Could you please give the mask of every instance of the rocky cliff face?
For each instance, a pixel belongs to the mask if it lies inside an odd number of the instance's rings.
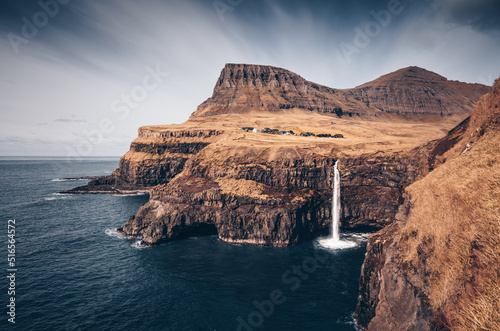
[[[229,243],[277,246],[288,246],[310,238],[316,233],[330,228],[332,191],[331,172],[336,159],[317,155],[307,155],[306,151],[294,149],[294,154],[285,148],[272,151],[248,149],[236,154],[224,152],[225,146],[215,145],[209,147],[188,161],[182,173],[167,184],[153,188],[149,202],[119,230],[125,235],[142,237],[144,244],[151,245],[165,242],[194,233],[199,229],[211,229],[224,241]],[[342,160],[343,220],[342,227],[354,229],[361,228],[379,229],[393,220],[405,185],[418,175],[419,169],[404,159],[395,156],[361,157]],[[209,156],[218,153],[229,157],[214,160]],[[274,160],[268,160],[272,153]]]
[[[342,186],[341,190],[343,211],[342,213],[343,227],[352,229],[361,228],[372,230],[381,229],[394,221],[398,208],[404,200],[402,195],[406,187],[426,173],[425,163],[421,163],[421,159],[418,155],[404,154],[396,154],[387,156],[363,156],[345,160],[342,167],[343,171],[341,178]]]
[[[417,154],[430,156],[430,169],[435,168],[428,176],[407,188],[404,202],[397,215],[397,222],[385,228],[370,238],[360,281],[360,293],[356,316],[359,325],[368,330],[449,330],[495,330],[500,328],[500,267],[500,187],[500,168],[498,163],[500,159],[500,81],[496,81],[493,91],[481,99],[480,103],[470,118],[463,122],[442,139],[430,143],[415,151]]]
[[[331,113],[341,116],[387,117],[388,114],[400,117],[423,120],[430,116],[469,115],[479,98],[490,90],[488,86],[450,81],[432,72],[416,67],[405,68],[353,89],[340,90],[331,88],[310,82],[296,74],[284,69],[268,66],[240,64],[227,64],[222,71],[211,98],[202,103],[193,115],[195,117],[234,113],[244,113],[257,109],[272,111],[295,108],[305,109],[322,113]]]
[[[368,116],[385,113],[354,94],[353,90],[337,90],[312,83],[284,69],[266,66],[228,64],[223,70],[214,90],[214,95],[201,105],[189,121],[182,125],[165,127],[155,126],[141,128],[137,139],[132,142],[130,151],[121,158],[119,168],[111,175],[90,182],[87,186],[74,189],[64,193],[110,193],[119,194],[149,190],[152,198],[119,230],[125,235],[143,237],[143,243],[151,245],[206,231],[217,233],[225,242],[278,246],[288,246],[309,238],[316,233],[329,228],[332,190],[331,170],[335,161],[340,159],[342,179],[342,228],[379,230],[392,222],[402,199],[403,189],[429,170],[427,163],[419,161],[430,157],[426,149],[411,153],[401,147],[397,139],[401,135],[394,126],[387,126],[382,142],[373,136],[371,126],[380,126],[370,120],[366,126],[346,122],[351,132],[366,131],[363,135],[345,142],[319,138],[276,138],[269,135],[240,133],[239,124],[222,122],[233,113],[247,112],[254,122],[268,126],[269,120],[283,128],[289,123],[312,122],[329,129],[340,127],[336,122],[347,110]],[[425,89],[425,69],[413,74],[414,69],[404,69],[402,77],[387,85],[406,84],[405,96]],[[262,114],[283,111],[275,119]],[[449,83],[445,78],[432,78],[444,86]],[[405,98],[395,100],[391,105],[407,103]],[[452,108],[449,113],[461,113],[464,109]],[[469,89],[469,84],[459,83],[465,90]],[[287,114],[298,117],[294,121],[289,120]],[[418,87],[413,90],[409,80]]]
[[[200,105],[193,117],[232,113],[245,113],[252,110],[278,111],[285,109],[298,108],[325,113],[342,113],[348,103],[350,109],[365,109],[365,105],[355,100],[345,100],[341,95],[335,96],[341,91],[309,82],[300,76],[285,69],[269,66],[238,64],[227,64],[222,71],[214,90],[213,96]]]
[[[424,276],[421,271],[411,276],[402,271],[398,262],[400,253],[397,247],[399,224],[393,223],[371,237],[367,245],[366,257],[361,271],[360,284],[360,294],[355,316],[359,326],[371,330],[431,330],[431,325],[438,326],[429,303],[428,296],[418,287],[413,284],[421,285],[420,277]]]
[[[394,114],[408,118],[415,118],[424,115],[448,116],[457,114],[466,116],[470,114],[479,98],[490,90],[489,87],[479,84],[468,84],[456,81],[450,81],[437,74],[418,67],[408,67],[383,76],[371,82],[362,85],[356,88],[344,91],[348,96],[360,101],[371,107],[376,108],[385,113]]]
[[[117,194],[146,191],[154,186],[167,183],[184,169],[185,164],[188,160],[221,136],[224,131],[212,130],[176,130],[160,131],[147,127],[139,128],[138,138],[133,141],[129,151],[120,159],[119,168],[111,175],[92,180],[88,185],[70,190],[62,193],[110,193]]]

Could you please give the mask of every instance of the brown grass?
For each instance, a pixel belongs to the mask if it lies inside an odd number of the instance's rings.
[[[433,309],[443,311],[451,328],[459,330],[500,330],[500,154],[500,133],[491,133],[486,136],[469,151],[461,156],[451,160],[441,166],[422,180],[413,184],[408,190],[413,206],[407,222],[402,230],[401,259],[409,274],[423,266],[425,270],[425,284],[416,284],[425,289]]]
[[[431,140],[440,138],[464,118],[457,117],[430,123],[406,121],[399,119],[388,119],[369,120],[351,117],[338,118],[334,115],[328,115],[296,109],[291,109],[283,112],[273,112],[255,111],[245,114],[229,114],[197,118],[193,118],[180,125],[172,125],[150,126],[143,128],[154,132],[169,131],[176,131],[217,130],[224,131],[224,134],[207,140],[235,148],[244,147],[292,147],[302,149],[316,149],[315,154],[331,155],[333,149],[345,155],[359,155],[365,153],[386,152],[390,153],[410,150]],[[292,130],[297,134],[304,132],[339,134],[344,135],[345,139],[271,135],[267,134],[242,132],[239,128],[248,126],[259,128],[275,128],[281,130]],[[179,142],[191,142],[196,138],[171,139]],[[137,142],[145,142],[138,139]]]
[[[237,196],[246,196],[254,198],[263,198],[263,192],[265,188],[263,184],[248,180],[241,179],[237,180],[224,177],[220,177],[216,179],[216,180],[223,193],[229,194],[233,194]]]
[[[500,284],[496,283],[492,283],[484,292],[474,297],[471,296],[464,298],[463,302],[460,302],[458,311],[454,315],[454,326],[456,330],[470,331],[477,330],[500,330]]]

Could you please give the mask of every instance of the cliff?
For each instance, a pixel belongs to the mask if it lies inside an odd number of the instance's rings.
[[[217,233],[224,242],[276,246],[288,246],[310,238],[318,232],[329,228],[332,190],[331,173],[335,161],[340,159],[342,178],[342,228],[379,230],[394,220],[405,187],[427,171],[419,162],[421,156],[408,154],[415,146],[441,134],[441,126],[406,123],[378,123],[376,128],[369,122],[354,122],[337,119],[332,126],[332,116],[295,112],[283,119],[282,114],[260,115],[252,119],[238,115],[220,115],[197,121],[191,120],[189,125],[199,127],[216,125],[224,132],[216,136],[188,138],[204,148],[189,156],[175,178],[165,178],[150,191],[150,201],[119,230],[123,235],[143,237],[142,244],[153,245],[202,232]],[[320,130],[331,133],[339,132],[348,138],[342,139],[275,135],[243,132],[236,128],[246,124],[254,126],[259,123],[277,123],[282,128],[292,128],[297,132]],[[157,144],[150,144],[149,155],[158,155]],[[133,159],[138,152],[133,151],[123,158]],[[195,129],[183,126],[184,130],[179,132],[191,132]],[[160,162],[171,163],[161,154]],[[165,132],[167,128],[149,128]],[[156,176],[154,171],[142,171]],[[400,130],[406,131],[404,136],[399,135]],[[200,145],[201,138],[205,145]]]
[[[227,64],[222,71],[211,97],[199,106],[193,117],[210,116],[218,114],[243,113],[259,109],[270,111],[297,108],[323,113],[331,113],[340,116],[358,116],[371,118],[375,117],[390,118],[391,116],[421,120],[454,115],[467,116],[472,110],[475,104],[482,95],[489,91],[489,87],[479,84],[470,84],[449,80],[437,74],[418,67],[408,67],[389,74],[355,88],[342,90],[331,88],[310,82],[298,75],[282,68],[267,66],[240,64]]]
[[[90,181],[89,185],[62,192],[71,194],[86,193],[101,193],[124,194],[146,192],[154,186],[167,183],[183,170],[186,162],[188,160],[220,137],[224,131],[196,129],[179,130],[173,127],[166,130],[159,130],[155,127],[143,127],[139,129],[138,136],[131,144],[130,150],[120,159],[119,166],[110,176],[106,176]]]
[[[500,202],[500,149],[500,80],[497,81],[492,92],[482,98],[472,115],[443,138],[432,142],[416,150],[416,154],[430,156],[432,173],[410,186],[405,190],[405,202],[400,208],[396,222],[370,238],[360,281],[360,294],[356,314],[359,325],[368,330],[387,330],[391,329],[412,330],[500,330]]]
[[[357,100],[353,90],[337,90],[312,83],[284,69],[266,66],[228,64],[223,70],[211,98],[204,102],[187,122],[180,125],[140,127],[138,138],[133,141],[129,152],[122,157],[118,169],[111,175],[91,181],[88,185],[64,193],[108,193],[119,194],[150,191],[150,201],[119,229],[124,235],[142,237],[143,244],[152,245],[203,232],[216,233],[225,242],[278,246],[288,246],[309,238],[328,227],[330,222],[331,170],[335,161],[340,160],[342,179],[342,228],[379,230],[392,222],[402,200],[403,189],[429,171],[429,165],[421,160],[429,157],[427,148],[415,153],[415,148],[441,136],[458,122],[454,116],[445,116],[434,122],[432,109],[427,113],[417,112],[406,99],[395,99],[387,103],[415,113],[418,119],[414,120],[369,106],[370,102]],[[436,100],[445,94],[458,101],[447,104],[447,114],[453,114],[461,119],[475,99],[472,95],[462,105],[463,95],[455,93],[457,84],[464,90],[476,89],[475,85],[452,82],[422,69],[409,68],[400,70],[402,77],[390,73],[391,79],[382,78],[378,84],[405,86],[405,95],[417,94],[433,85],[425,78],[430,75],[443,90],[435,95]],[[318,136],[286,136],[241,131],[241,127],[270,128],[344,137],[339,139],[325,138]]]
[[[248,146],[241,144],[237,150],[223,143],[217,143],[208,147],[188,161],[182,173],[167,184],[152,188],[150,201],[118,231],[128,236],[142,237],[142,244],[152,245],[196,234],[202,229],[217,233],[221,240],[228,243],[276,246],[289,246],[311,238],[319,231],[329,229],[331,224],[332,170],[336,159],[300,148]],[[359,156],[355,158],[342,160],[343,227],[355,229],[363,228],[380,229],[394,219],[404,186],[417,176],[418,169],[409,164],[408,160],[395,156]]]

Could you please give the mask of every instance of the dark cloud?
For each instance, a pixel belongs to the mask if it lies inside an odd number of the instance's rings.
[[[0,124],[0,138],[34,133],[47,139],[44,143],[62,141],[58,147],[64,155],[69,141],[78,143],[83,134],[72,135],[87,123],[90,130],[103,116],[114,116],[109,107],[115,98],[132,90],[148,73],[146,68],[158,65],[172,75],[158,86],[127,120],[114,123],[117,128],[106,141],[121,141],[121,147],[110,147],[101,153],[118,154],[127,148],[139,125],[178,123],[185,121],[201,102],[209,97],[221,69],[228,62],[267,64],[286,68],[314,82],[338,88],[350,88],[402,67],[418,65],[452,79],[473,82],[490,81],[500,73],[497,55],[500,51],[500,42],[493,32],[499,30],[498,0],[399,0],[405,9],[399,14],[391,16],[390,22],[353,54],[351,64],[346,65],[340,46],[344,43],[355,46],[357,30],[364,30],[375,19],[372,11],[379,12],[386,9],[393,0],[272,0],[217,0],[232,6],[221,17],[212,0],[111,0],[101,1],[71,0],[27,43],[19,44],[19,55],[7,37],[8,33],[22,34],[23,17],[30,18],[41,9],[37,0],[2,0],[0,4],[0,70],[2,74],[0,96],[3,120]],[[1,153],[14,153],[23,142]],[[32,149],[37,152],[43,148],[41,144]]]
[[[477,0],[473,1],[457,0],[452,1],[451,0],[443,2],[443,9],[448,16],[448,20],[456,24],[470,26],[481,31],[488,32],[493,30],[500,31],[500,1],[496,0]]]

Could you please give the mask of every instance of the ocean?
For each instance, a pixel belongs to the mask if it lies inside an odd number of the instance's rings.
[[[3,265],[0,286],[2,296],[0,330],[302,330],[356,330],[352,316],[357,302],[359,275],[365,252],[366,235],[351,233],[343,235],[356,242],[355,247],[333,250],[324,248],[315,240],[287,248],[232,246],[220,242],[216,236],[196,237],[147,248],[138,245],[139,240],[125,238],[114,232],[148,200],[148,196],[62,195],[57,192],[86,184],[88,180],[67,179],[110,174],[118,165],[118,158],[96,158],[74,163],[55,158],[24,159],[20,158],[4,159],[0,160],[0,210],[2,229],[0,259]]]

